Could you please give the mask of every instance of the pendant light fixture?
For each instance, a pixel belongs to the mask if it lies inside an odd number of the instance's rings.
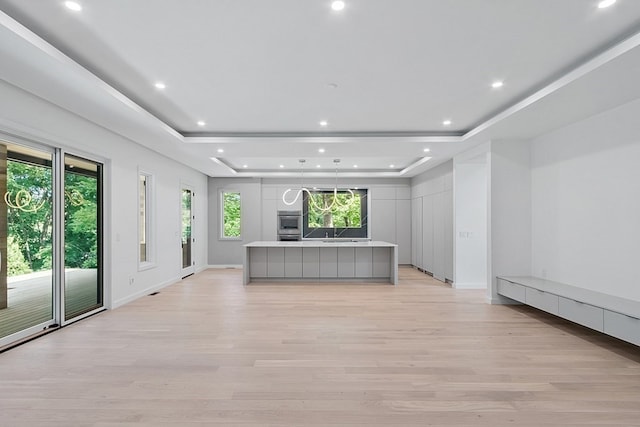
[[[355,195],[351,189],[345,189],[349,196],[345,203],[341,205],[338,199],[338,166],[340,162],[340,159],[334,159],[335,171],[335,185],[333,189],[333,196],[332,201],[329,205],[321,207],[316,202],[312,196],[311,192],[304,186],[304,164],[306,160],[300,158],[299,162],[301,166],[301,184],[294,197],[293,200],[288,200],[287,196],[291,193],[297,190],[290,188],[284,191],[282,198],[283,202],[286,206],[291,206],[295,204],[304,192],[306,191],[309,203],[316,212],[328,212],[335,208],[348,206],[355,200]]]

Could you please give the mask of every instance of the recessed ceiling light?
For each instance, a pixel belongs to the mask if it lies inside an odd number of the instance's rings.
[[[356,164],[353,165],[354,168],[358,168],[358,165]]]
[[[80,11],[82,10],[82,6],[78,3],[74,1],[65,1],[64,4],[67,8],[73,11]]]
[[[345,6],[345,2],[340,0],[336,0],[331,3],[331,8],[335,11],[339,11],[343,10]]]
[[[284,165],[280,164],[282,165],[279,165],[279,168],[284,168]]]
[[[166,88],[166,85],[162,82],[156,82],[154,85],[156,88],[162,90]]]
[[[198,121],[197,124],[199,126],[204,126],[207,124],[203,121]]]
[[[329,123],[325,120],[319,122],[320,126],[326,127],[328,124]]]
[[[395,166],[396,165],[392,164],[388,166],[391,168],[394,168]]]
[[[320,165],[316,165],[316,168],[320,168],[322,166]]]
[[[224,149],[220,148],[218,149],[217,150],[218,153],[223,153],[224,151]]]
[[[598,3],[598,8],[602,9],[605,8],[609,7],[615,3],[616,3],[616,0],[603,0]]]
[[[503,81],[494,81],[491,85],[491,87],[495,89],[500,88],[504,85]]]
[[[452,124],[452,121],[447,119],[448,120],[445,120],[441,123],[445,126],[448,126]]]
[[[318,151],[320,153],[324,153],[325,151],[325,149],[323,148],[319,148]]]
[[[332,89],[336,89],[338,88],[338,84],[334,83],[328,83],[327,86]]]
[[[428,148],[424,148],[424,150],[422,151],[426,152],[430,152],[430,149]]]
[[[248,166],[249,165],[245,164],[244,163],[243,168],[248,168]]]

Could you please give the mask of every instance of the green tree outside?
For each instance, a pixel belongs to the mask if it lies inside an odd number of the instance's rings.
[[[27,272],[51,269],[52,265],[53,197],[51,167],[10,160],[7,163],[7,208],[9,253],[14,252],[9,259],[8,271],[10,276]],[[65,176],[65,263],[67,268],[96,268],[98,263],[97,238],[97,180],[93,177],[66,171]]]
[[[349,192],[338,192],[336,196],[336,203],[334,203],[334,192],[313,192],[309,195],[310,199],[308,205],[308,227],[313,228],[361,228],[361,198],[359,194],[354,194],[353,198]]]
[[[223,192],[223,229],[224,237],[241,237],[241,210],[240,193],[234,192]]]

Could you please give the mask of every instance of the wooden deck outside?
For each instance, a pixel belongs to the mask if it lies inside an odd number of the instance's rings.
[[[399,286],[359,284],[257,284],[243,287],[241,270],[208,270],[115,310],[107,311],[0,354],[0,424],[14,427],[217,426],[245,427],[290,426],[405,426],[640,426],[640,348],[559,319],[528,307],[486,305],[483,291],[452,289],[414,270],[402,268]]]
[[[50,274],[39,273],[20,281],[10,283],[8,293],[8,307],[0,310],[0,337],[4,337],[52,319],[52,279]],[[98,297],[96,282],[96,269],[73,269],[66,272],[67,291],[66,295],[67,313],[81,313],[88,307],[95,305]]]

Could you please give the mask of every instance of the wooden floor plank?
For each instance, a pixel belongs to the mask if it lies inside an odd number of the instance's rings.
[[[241,270],[209,270],[117,309],[99,314],[11,350],[0,355],[0,424],[11,426],[236,426],[255,427],[298,426],[586,426],[640,426],[640,348],[526,307],[486,305],[484,291],[455,290],[415,270],[402,267],[399,286],[359,284],[292,284],[276,283],[242,286]]]

